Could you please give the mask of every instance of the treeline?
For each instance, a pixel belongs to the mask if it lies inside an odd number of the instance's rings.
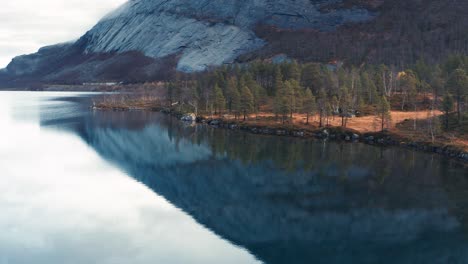
[[[468,109],[468,56],[460,55],[452,55],[440,64],[430,65],[421,60],[404,71],[388,65],[343,66],[339,63],[329,64],[310,63],[300,64],[295,61],[286,61],[281,63],[253,62],[249,64],[224,66],[201,73],[187,75],[178,73],[174,81],[167,83],[167,99],[170,104],[195,112],[202,112],[210,114],[231,114],[237,118],[246,119],[253,114],[264,112],[273,112],[277,118],[283,122],[289,122],[296,113],[305,114],[309,124],[309,117],[319,115],[319,126],[326,126],[332,116],[341,116],[342,126],[346,127],[348,118],[358,115],[375,115],[383,129],[390,120],[390,110],[412,111],[440,109],[445,112],[447,125],[449,114],[455,111],[459,123]]]

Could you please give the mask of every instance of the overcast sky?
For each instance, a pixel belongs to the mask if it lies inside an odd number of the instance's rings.
[[[2,1],[0,12],[0,69],[3,68],[17,55],[33,53],[43,46],[64,42],[76,39],[82,35],[94,25],[103,16],[126,1],[127,0],[10,0],[8,1]]]

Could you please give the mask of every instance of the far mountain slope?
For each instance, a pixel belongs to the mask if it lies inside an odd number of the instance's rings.
[[[131,0],[107,16],[75,43],[62,44],[41,49],[38,53],[15,58],[4,72],[0,72],[0,86],[37,83],[80,83],[88,81],[141,81],[171,78],[174,69],[186,72],[200,71],[212,66],[269,58],[279,54],[284,54],[302,61],[327,61],[338,59],[357,64],[366,62],[404,65],[422,57],[435,60],[455,52],[468,53],[468,2],[463,0],[455,0],[450,3],[432,0],[249,0],[242,1],[210,0],[195,1],[185,0]]]

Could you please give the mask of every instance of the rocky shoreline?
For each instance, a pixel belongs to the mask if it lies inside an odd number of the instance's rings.
[[[349,129],[338,127],[329,127],[313,130],[303,129],[299,129],[292,127],[276,127],[253,125],[238,121],[226,120],[215,118],[208,118],[200,116],[197,117],[193,114],[184,114],[170,109],[159,107],[152,107],[151,109],[141,108],[125,108],[121,107],[109,108],[102,108],[94,106],[93,110],[131,111],[154,111],[173,116],[182,122],[191,122],[216,128],[232,130],[237,130],[259,135],[278,136],[299,138],[306,139],[327,140],[348,143],[362,143],[370,145],[385,147],[395,146],[422,152],[438,154],[468,164],[468,153],[456,147],[452,146],[434,144],[430,142],[418,142],[407,139],[398,135],[387,132],[363,133]]]
[[[439,154],[447,157],[452,158],[468,163],[468,153],[456,148],[449,146],[440,146],[426,142],[421,142],[409,141],[396,135],[388,133],[366,133],[362,134],[358,132],[341,128],[329,127],[317,130],[292,129],[286,128],[274,128],[241,124],[234,122],[225,122],[219,119],[207,120],[197,120],[197,123],[209,125],[212,127],[234,130],[239,130],[255,134],[275,136],[288,136],[298,138],[312,138],[322,140],[327,140],[351,143],[361,143],[378,146],[395,146],[425,152]]]

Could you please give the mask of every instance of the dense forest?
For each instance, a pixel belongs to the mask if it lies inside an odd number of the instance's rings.
[[[338,116],[341,118],[341,126],[346,127],[348,118],[356,116],[376,115],[382,130],[386,129],[391,117],[390,110],[405,111],[439,110],[445,113],[443,120],[434,115],[429,118],[432,126],[449,128],[449,115],[456,112],[456,121],[459,125],[468,109],[468,56],[460,55],[452,55],[439,64],[428,64],[422,58],[405,70],[385,65],[369,65],[360,67],[344,66],[339,62],[328,64],[311,63],[301,64],[289,59],[279,63],[259,61],[241,65],[231,65],[217,68],[201,73],[188,75],[178,74],[175,80],[166,84],[168,104],[177,107],[181,110],[213,115],[231,114],[237,119],[245,120],[260,113],[274,113],[278,121],[287,123],[297,114],[307,115],[306,124],[312,116],[318,116],[319,127],[328,125],[330,118]],[[417,129],[415,120],[413,128]]]

